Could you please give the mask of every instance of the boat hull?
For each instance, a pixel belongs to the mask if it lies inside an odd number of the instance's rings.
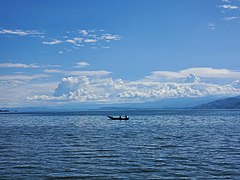
[[[126,117],[124,118],[119,118],[118,116],[118,118],[110,116],[106,116],[110,119],[113,120],[129,120],[128,116],[127,119]]]

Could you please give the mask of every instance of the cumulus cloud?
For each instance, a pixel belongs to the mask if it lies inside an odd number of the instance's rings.
[[[101,77],[92,77],[85,75],[75,76],[64,78],[62,79],[54,93],[53,96],[35,96],[31,99],[39,100],[64,101],[86,102],[105,103],[124,103],[156,101],[163,98],[184,97],[197,97],[213,95],[235,95],[240,93],[240,89],[238,89],[230,85],[224,85],[210,84],[197,81],[185,83],[161,82],[141,81],[124,81],[120,79],[116,79]]]
[[[76,63],[77,65],[73,67],[77,68],[81,68],[91,65],[88,63],[83,61],[81,62]]]
[[[17,29],[13,30],[9,29],[0,29],[0,34],[15,35],[23,36],[34,35],[40,35],[45,34],[36,30],[27,30]]]
[[[0,68],[39,68],[41,67],[35,64],[29,64],[15,63],[0,63]]]
[[[175,71],[157,71],[153,72],[148,76],[140,80],[134,81],[128,81],[120,79],[114,79],[108,76],[112,73],[104,70],[94,71],[69,71],[57,69],[44,69],[45,74],[23,75],[25,74],[5,75],[0,75],[0,84],[22,83],[29,84],[38,82],[42,82],[40,78],[45,78],[50,76],[47,74],[51,74],[57,73],[66,76],[56,85],[55,83],[55,90],[53,89],[47,93],[44,93],[41,89],[35,94],[31,93],[31,96],[27,96],[27,100],[40,103],[40,101],[56,103],[79,102],[104,103],[121,103],[144,102],[156,101],[165,98],[190,97],[200,97],[214,95],[239,95],[240,93],[239,82],[240,72],[227,69],[201,68],[191,68],[173,72]],[[205,82],[203,78],[216,78],[220,79],[225,78],[232,78],[236,78],[234,82],[226,84],[217,84]],[[18,89],[19,84],[14,87]],[[1,98],[9,97],[8,95]],[[80,63],[80,65],[84,65],[84,63]]]

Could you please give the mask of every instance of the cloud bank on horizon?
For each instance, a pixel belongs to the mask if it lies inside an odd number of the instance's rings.
[[[110,77],[105,77],[109,73],[96,73],[95,71],[84,73],[85,71],[79,72],[80,76],[72,76],[63,78],[55,90],[53,95],[49,96],[44,95],[28,97],[28,100],[61,101],[79,102],[112,103],[139,103],[153,101],[157,101],[164,98],[191,97],[218,96],[235,95],[240,95],[240,84],[239,79],[240,75],[240,71],[233,71],[226,69],[200,68],[189,68],[178,72],[164,71],[158,71],[154,72],[149,76],[147,76],[141,80],[130,81],[119,79],[114,79]],[[235,81],[229,84],[221,84],[201,82],[201,78],[205,78],[230,79]],[[103,71],[96,71],[99,72]]]
[[[82,70],[91,65],[83,60],[75,63],[72,67],[80,70],[64,70],[60,68],[56,69],[45,69],[48,65],[42,66],[34,65],[30,64],[12,63],[10,65],[6,63],[1,63],[0,68],[16,68],[21,69],[30,68],[34,69],[39,68],[43,71],[39,74],[28,75],[24,74],[0,75],[0,82],[1,86],[0,91],[5,92],[0,98],[2,103],[1,106],[16,106],[20,104],[25,104],[52,105],[74,103],[102,103],[106,104],[115,103],[137,103],[152,102],[167,98],[192,97],[221,96],[231,96],[240,95],[240,83],[239,79],[240,75],[240,71],[235,71],[227,69],[201,68],[190,68],[182,70],[176,72],[172,71],[154,71],[149,75],[139,80],[132,81],[120,79],[115,79],[111,77],[111,72],[104,70]],[[46,82],[53,77],[58,75],[63,76],[60,82]],[[220,84],[213,81],[215,80],[220,80],[224,79],[228,83]],[[202,79],[206,80],[211,79],[211,82],[206,82]]]
[[[50,96],[42,95],[37,95],[32,97],[28,97],[28,100],[34,100],[72,102],[100,103],[136,103],[151,102],[160,100],[164,98],[194,97],[219,96],[240,95],[239,81],[237,80],[230,84],[223,85],[200,82],[198,77],[194,77],[191,81],[187,81],[180,83],[172,82],[130,81],[125,81],[121,79],[104,78],[104,77],[93,78],[88,76],[80,76],[76,77],[71,77],[63,78],[55,90],[54,94]],[[195,76],[191,74],[190,76]]]

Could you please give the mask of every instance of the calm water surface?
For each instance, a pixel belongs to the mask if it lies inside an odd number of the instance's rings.
[[[87,112],[65,113],[36,113],[14,114],[0,114],[0,179],[120,179],[240,179],[240,111],[169,111],[140,111],[118,112]],[[106,118],[106,114],[116,115],[123,114],[127,114],[131,117],[129,121],[113,121]]]

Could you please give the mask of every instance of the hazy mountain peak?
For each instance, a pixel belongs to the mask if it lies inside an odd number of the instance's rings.
[[[193,74],[189,74],[184,81],[186,83],[195,83],[200,82],[200,78],[196,76]]]

